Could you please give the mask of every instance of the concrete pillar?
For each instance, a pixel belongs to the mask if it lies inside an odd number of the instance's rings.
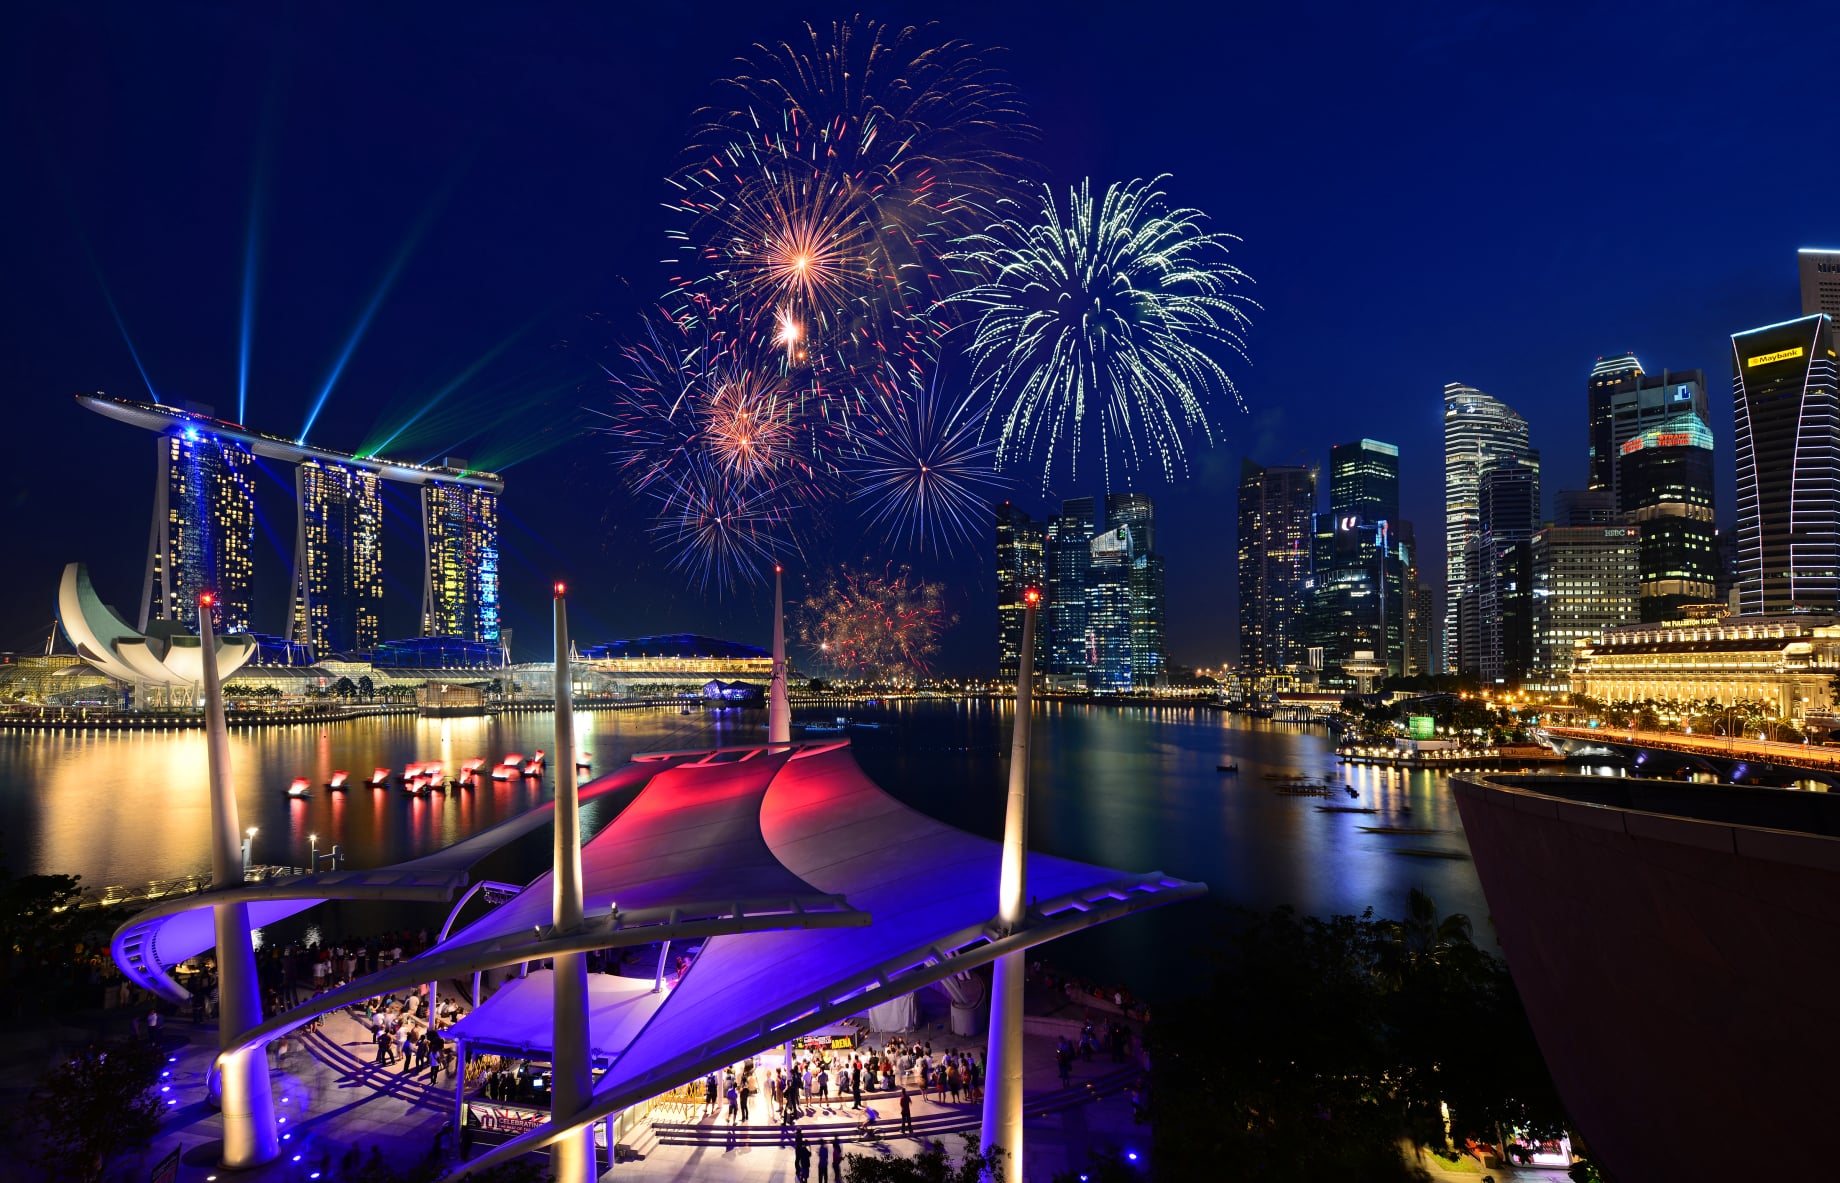
[[[782,566],[775,564],[775,598],[771,678],[769,697],[769,744],[789,743],[790,738],[790,719],[784,632],[782,577]]]
[[[274,1160],[279,1154],[279,1138],[265,1045],[234,1051],[237,1037],[264,1021],[247,904],[226,903],[213,908],[219,980],[220,1053],[216,1063],[224,1137],[221,1165],[228,1170],[248,1169]],[[237,803],[229,780],[227,727],[211,612],[214,596],[207,592],[199,595],[199,629],[206,708],[207,772],[211,806],[213,887],[221,891],[240,887],[244,881],[240,826]]]
[[[577,793],[569,661],[570,653],[564,584],[556,583],[554,591],[555,670],[555,789],[553,873],[553,924],[557,935],[578,931],[584,923],[579,799]],[[563,1125],[588,1103],[592,1089],[587,1026],[588,1003],[586,953],[557,954],[553,959],[552,1123]],[[587,1125],[551,1146],[551,1172],[558,1183],[586,1183],[596,1177],[592,1127]]]
[[[999,956],[994,965],[990,1028],[987,1045],[987,1074],[982,1115],[982,1141],[985,1146],[1001,1146],[1008,1156],[1005,1178],[1023,1179],[1023,1092],[1022,1009],[1025,967],[1024,953],[1017,951]],[[999,886],[999,924],[1006,935],[1020,928],[1026,916],[1026,855],[1032,663],[1040,590],[1032,588],[1024,592],[1025,605]]]

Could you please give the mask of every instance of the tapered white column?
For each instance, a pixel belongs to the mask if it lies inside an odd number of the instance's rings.
[[[999,1146],[1006,1152],[1005,1179],[1023,1179],[1023,1057],[1022,1053],[1024,954],[1019,951],[1001,955],[994,964],[990,1025],[987,1046],[987,1072],[982,1115],[982,1145]],[[1026,917],[1026,868],[1031,697],[1037,608],[1041,599],[1039,589],[1026,589],[1025,602],[999,889],[999,924],[1005,936],[1018,930]]]
[[[213,907],[218,973],[220,1053],[217,1062],[224,1135],[221,1165],[230,1170],[248,1169],[274,1160],[279,1154],[279,1140],[265,1044],[233,1051],[239,1036],[264,1021],[247,904],[229,903]],[[245,880],[238,809],[228,774],[227,726],[212,618],[214,595],[203,592],[198,598],[199,629],[206,713],[207,769],[211,808],[213,888],[222,891],[240,887]]]
[[[576,785],[569,642],[564,583],[554,586],[555,685],[555,828],[553,868],[553,922],[556,935],[578,931],[584,923],[579,799]],[[552,1123],[563,1125],[588,1103],[592,1089],[587,1026],[588,1007],[586,953],[555,954],[553,980]],[[551,1146],[551,1175],[561,1183],[586,1183],[596,1177],[592,1125],[567,1136]]]
[[[790,719],[785,650],[782,581],[782,566],[775,564],[775,599],[771,678],[769,693],[769,744],[789,743],[790,738]]]

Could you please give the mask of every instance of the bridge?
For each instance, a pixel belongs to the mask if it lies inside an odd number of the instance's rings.
[[[1625,760],[1652,774],[1709,773],[1731,783],[1759,783],[1765,780],[1812,780],[1840,789],[1840,749],[1735,736],[1707,736],[1626,728],[1589,728],[1550,726],[1538,732],[1542,741],[1566,756],[1606,755]]]

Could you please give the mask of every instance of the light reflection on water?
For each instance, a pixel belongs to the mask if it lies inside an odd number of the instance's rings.
[[[1424,887],[1444,910],[1468,913],[1480,941],[1493,944],[1479,884],[1469,861],[1402,856],[1400,848],[1468,853],[1455,805],[1443,777],[1384,768],[1339,765],[1323,729],[1241,719],[1191,707],[1097,706],[1047,701],[1038,709],[1032,752],[1031,844],[1038,850],[1136,872],[1157,870],[1210,884],[1212,900],[1262,908],[1288,903],[1305,913],[1401,913],[1410,887]],[[420,797],[362,786],[374,766],[440,759],[450,772],[466,759],[553,747],[549,714],[420,721],[397,717],[232,733],[231,760],[243,826],[258,825],[257,862],[304,866],[311,833],[323,852],[340,843],[352,868],[376,866],[427,853],[548,799],[550,784],[486,781],[476,792]],[[75,872],[92,884],[125,884],[204,871],[208,857],[202,733],[0,733],[0,819],[8,861],[16,871]],[[860,763],[879,783],[925,812],[974,832],[996,837],[1002,823],[1012,713],[1007,703],[927,701],[852,712],[893,726],[850,732]],[[1188,903],[1060,942],[1051,955],[1055,961],[1161,993],[1206,970],[1201,938],[1208,932],[1207,907]],[[604,773],[639,751],[749,742],[764,738],[764,711],[684,715],[663,709],[577,713],[578,744]],[[1264,773],[1328,776],[1359,791],[1323,799],[1279,795]],[[588,806],[583,821],[592,832],[618,807],[612,802]],[[307,800],[288,800],[284,788],[298,774],[316,786]],[[342,795],[322,788],[335,768],[350,772],[352,788]],[[1435,829],[1426,836],[1363,833],[1374,825]],[[1375,806],[1377,814],[1323,813],[1317,805]],[[1229,758],[1239,761],[1237,777],[1215,770]]]

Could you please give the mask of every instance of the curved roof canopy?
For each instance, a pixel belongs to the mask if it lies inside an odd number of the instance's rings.
[[[58,619],[68,639],[81,657],[100,672],[120,682],[175,686],[199,684],[202,680],[202,650],[199,637],[169,631],[146,636],[127,624],[118,614],[99,599],[83,563],[69,563],[64,570],[58,594]],[[257,648],[254,637],[233,634],[216,637],[220,675],[227,678],[255,655]]]
[[[947,826],[900,803],[869,780],[840,740],[645,756],[582,791],[585,799],[616,778],[644,785],[632,802],[582,848],[585,931],[559,934],[552,927],[551,875],[541,875],[513,898],[417,957],[328,993],[236,1037],[242,1047],[257,1045],[338,1006],[426,981],[564,952],[697,937],[703,949],[674,990],[641,998],[630,988],[591,998],[588,1019],[591,1053],[606,1069],[578,1122],[582,1124],[744,1057],[1011,952],[1142,909],[1203,894],[1206,886],[1036,854],[1028,856],[1029,913],[1020,928],[1007,930],[996,916],[1001,844]],[[458,1033],[479,1045],[543,1053],[553,994],[526,985],[474,1013]],[[545,1124],[470,1166],[489,1165],[551,1141],[565,1132]],[[442,869],[444,852],[394,870],[427,873]],[[494,840],[493,831],[470,840],[473,858]],[[212,892],[173,905],[209,908]],[[163,958],[170,952],[163,933],[156,940]]]

